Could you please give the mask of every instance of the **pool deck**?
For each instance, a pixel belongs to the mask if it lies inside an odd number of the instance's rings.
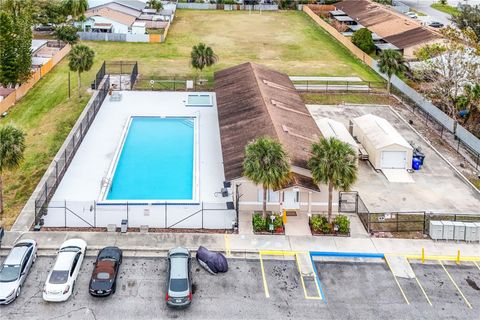
[[[121,101],[110,101],[108,95],[104,102],[53,197],[51,203],[61,203],[65,201],[97,201],[100,195],[102,180],[106,176],[122,137],[122,133],[129,117],[134,116],[190,116],[198,118],[198,149],[199,153],[197,177],[199,181],[199,201],[214,203],[225,202],[225,199],[217,194],[223,186],[224,174],[216,102],[214,97],[212,107],[186,107],[185,102],[187,98],[187,92],[160,92],[138,91],[123,91]]]

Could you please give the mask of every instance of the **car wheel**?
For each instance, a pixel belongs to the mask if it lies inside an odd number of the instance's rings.
[[[37,258],[37,254],[35,254],[33,258],[32,264],[34,264],[35,263]]]
[[[16,298],[18,298],[21,292],[21,287],[20,285],[17,289],[16,294]]]
[[[114,283],[112,290],[112,294],[114,294],[116,291],[116,283]]]

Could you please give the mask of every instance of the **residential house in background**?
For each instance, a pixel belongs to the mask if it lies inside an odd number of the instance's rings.
[[[442,36],[436,31],[412,19],[381,4],[366,0],[345,0],[335,4],[336,10],[330,12],[332,18],[340,22],[347,24],[349,31],[343,35],[351,35],[356,31],[362,28],[367,28],[371,31],[378,52],[387,49],[399,50],[408,59],[414,58],[414,51],[427,44],[442,42]]]

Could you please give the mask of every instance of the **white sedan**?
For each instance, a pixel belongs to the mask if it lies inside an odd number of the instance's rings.
[[[64,242],[60,248],[53,268],[48,275],[43,292],[43,300],[51,302],[57,302],[66,301],[72,295],[77,277],[83,261],[87,247],[87,243],[81,239],[71,239]]]

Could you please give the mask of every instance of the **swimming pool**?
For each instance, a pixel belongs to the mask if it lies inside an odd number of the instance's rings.
[[[113,167],[113,177],[107,191],[106,200],[194,200],[194,187],[195,119],[191,117],[162,118],[158,117],[136,117],[131,117],[124,139],[118,159]]]

